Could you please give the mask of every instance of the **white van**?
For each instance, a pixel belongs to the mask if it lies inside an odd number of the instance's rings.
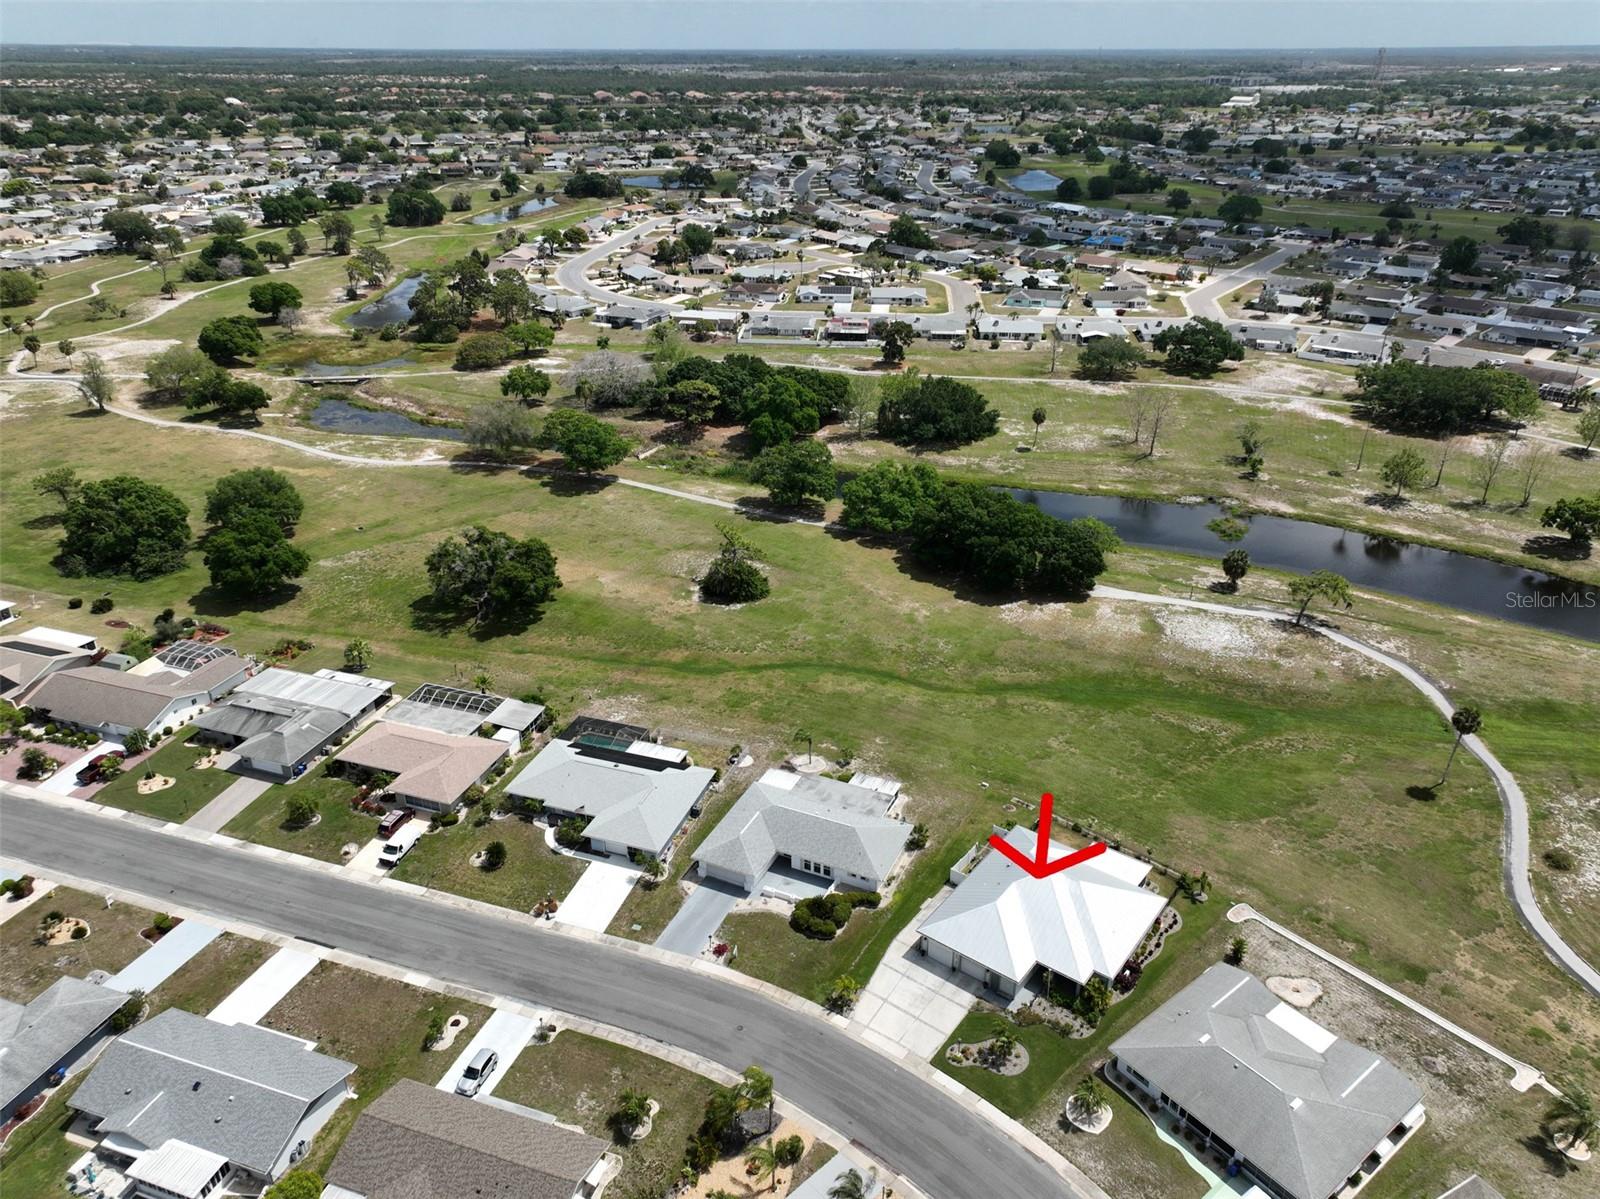
[[[399,863],[426,831],[426,826],[420,821],[414,820],[402,826],[381,848],[378,863],[382,867],[391,868]]]

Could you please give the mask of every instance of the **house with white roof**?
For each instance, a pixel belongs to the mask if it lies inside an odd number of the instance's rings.
[[[847,890],[882,891],[905,849],[909,826],[891,814],[899,801],[899,784],[878,779],[848,782],[773,768],[750,786],[696,850],[695,861],[702,876],[733,883],[746,891],[783,892],[781,880],[769,885],[762,880],[775,866],[812,875],[824,884]]]
[[[1069,868],[1038,879],[997,850],[989,848],[945,900],[919,926],[918,950],[928,961],[975,978],[1007,1000],[1019,998],[1040,971],[1049,970],[1057,983],[1068,982],[1080,986],[1097,976],[1110,983],[1131,958],[1167,904],[1167,897],[1143,885],[1150,864],[1111,849]],[[1036,832],[1019,826],[1005,833],[1005,841],[1031,860],[1036,849]],[[1066,856],[1072,849],[1050,841],[1050,858]]]

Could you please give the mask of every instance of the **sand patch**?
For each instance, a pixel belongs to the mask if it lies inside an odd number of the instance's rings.
[[[1285,1002],[1296,1008],[1303,1009],[1311,1007],[1323,994],[1323,987],[1312,978],[1273,976],[1266,979],[1265,983],[1269,990]]]
[[[1157,617],[1165,636],[1186,648],[1222,658],[1243,659],[1260,657],[1266,653],[1266,632],[1259,621],[1236,619],[1196,611],[1176,609],[1159,609]]]
[[[162,791],[175,785],[175,778],[159,774],[152,777],[138,779],[136,786],[137,793],[142,796],[153,794]]]

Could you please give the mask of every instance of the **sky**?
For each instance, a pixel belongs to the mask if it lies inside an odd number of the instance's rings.
[[[30,44],[441,50],[754,50],[1137,50],[1576,46],[1600,45],[1600,0],[6,0],[0,19],[0,46]]]

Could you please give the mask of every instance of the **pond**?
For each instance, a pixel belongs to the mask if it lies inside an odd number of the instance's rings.
[[[1031,192],[1053,192],[1061,179],[1050,172],[1038,169],[1031,169],[1008,179],[1010,186],[1017,190]]]
[[[300,378],[352,377],[365,376],[394,370],[415,365],[410,359],[403,357],[395,357],[372,363],[355,365],[349,364],[334,364],[313,360],[300,366]]]
[[[1253,565],[1300,571],[1330,569],[1361,587],[1377,589],[1600,642],[1600,589],[1538,571],[1461,553],[1289,518],[1261,515],[1239,517],[1249,528],[1240,542],[1224,543],[1205,526],[1229,512],[1217,504],[1181,504],[1045,491],[1012,490],[1011,494],[1062,520],[1088,516],[1105,521],[1130,545],[1199,554],[1219,560],[1235,544],[1249,552]]]
[[[531,199],[487,211],[473,216],[468,223],[475,225],[488,225],[501,224],[557,205],[557,199],[547,197]]]
[[[323,399],[310,415],[310,422],[316,428],[328,431],[388,436],[405,436],[457,441],[465,441],[465,431],[459,427],[428,425],[399,412],[384,410],[369,410],[339,399]]]
[[[641,174],[622,178],[621,182],[624,186],[640,188],[663,188],[665,185],[661,176],[657,174]]]
[[[422,282],[423,276],[418,274],[406,278],[384,295],[354,312],[344,320],[352,328],[375,330],[392,323],[406,324],[411,318],[410,300]]]

